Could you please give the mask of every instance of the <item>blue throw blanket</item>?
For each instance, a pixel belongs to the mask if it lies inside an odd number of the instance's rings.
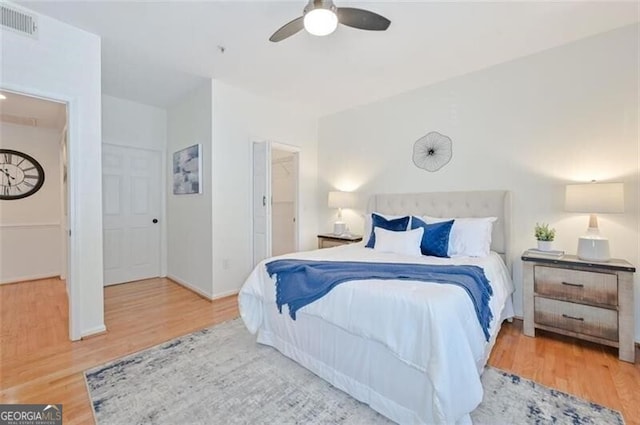
[[[487,341],[489,340],[489,326],[493,316],[489,307],[489,300],[494,293],[481,267],[466,265],[439,265],[365,262],[319,261],[287,259],[273,261],[266,264],[267,271],[270,277],[276,276],[276,303],[281,314],[283,305],[288,305],[291,318],[295,320],[297,310],[324,296],[337,285],[346,281],[375,279],[388,280],[407,280],[453,284],[464,288],[473,302],[477,316]]]

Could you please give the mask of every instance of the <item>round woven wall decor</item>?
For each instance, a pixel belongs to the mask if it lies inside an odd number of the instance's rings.
[[[433,131],[415,141],[413,152],[413,161],[416,166],[431,172],[437,171],[449,162],[452,157],[452,140],[448,137],[437,132]]]

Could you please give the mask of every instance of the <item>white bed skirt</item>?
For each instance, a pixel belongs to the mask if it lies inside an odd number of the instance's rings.
[[[355,335],[316,316],[308,315],[300,311],[295,322],[285,313],[279,314],[274,304],[261,306],[264,313],[264,320],[258,332],[258,342],[273,347],[322,378],[390,419],[401,424],[432,424],[437,422],[432,413],[435,409],[431,404],[437,398],[433,396],[433,387],[426,373],[402,361],[381,343]],[[478,368],[481,374],[500,328],[499,324],[492,334],[486,350],[486,356]],[[510,296],[501,313],[500,323],[507,318],[513,317],[513,308]],[[467,414],[457,420],[457,424],[471,423],[471,417]],[[263,302],[256,298],[252,300],[244,299],[248,304]]]

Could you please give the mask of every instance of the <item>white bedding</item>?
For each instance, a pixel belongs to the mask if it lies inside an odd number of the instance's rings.
[[[487,342],[477,318],[472,301],[465,290],[455,285],[405,281],[366,280],[342,283],[322,298],[300,309],[297,318],[309,316],[314,321],[320,320],[331,325],[322,329],[336,327],[350,335],[379,343],[399,361],[419,372],[429,380],[433,400],[424,400],[428,413],[416,413],[418,422],[454,423],[466,417],[482,400],[480,376],[499,328],[503,312],[513,288],[507,269],[499,255],[494,253],[484,258],[463,257],[452,259],[429,257],[408,257],[364,248],[364,243],[276,257],[323,260],[440,264],[468,264],[482,267],[494,291],[490,304],[493,316],[490,328],[491,340]],[[282,348],[301,338],[291,336],[296,330],[296,323],[289,316],[285,305],[281,318],[273,319],[275,307],[275,281],[268,277],[264,264],[272,259],[259,264],[246,281],[239,294],[240,314],[251,333],[262,331],[270,335],[259,339],[284,351],[295,351],[295,348]],[[278,327],[265,323],[268,317],[279,322]],[[333,357],[340,354],[340,347],[331,347]],[[317,339],[337,340],[328,336],[314,335]],[[356,376],[362,371],[347,371],[347,375]],[[289,342],[279,344],[270,342],[276,339]],[[285,352],[288,356],[296,358],[301,356]]]

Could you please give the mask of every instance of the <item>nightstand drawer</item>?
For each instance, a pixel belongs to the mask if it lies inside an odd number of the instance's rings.
[[[348,242],[337,240],[325,239],[323,240],[322,240],[319,247],[322,248],[327,248],[339,246],[347,244]]]
[[[573,303],[540,297],[535,297],[534,318],[535,322],[541,324],[574,332],[589,335],[614,341],[618,341],[618,312],[614,310]]]
[[[537,295],[541,295],[585,303],[589,303],[614,306],[618,305],[617,275],[613,274],[598,272],[591,272],[567,269],[554,268],[543,266],[535,266],[534,271],[534,290]]]
[[[358,235],[353,235],[349,234],[345,235],[325,234],[318,234],[318,249],[328,248],[355,243],[362,241],[362,236]]]

